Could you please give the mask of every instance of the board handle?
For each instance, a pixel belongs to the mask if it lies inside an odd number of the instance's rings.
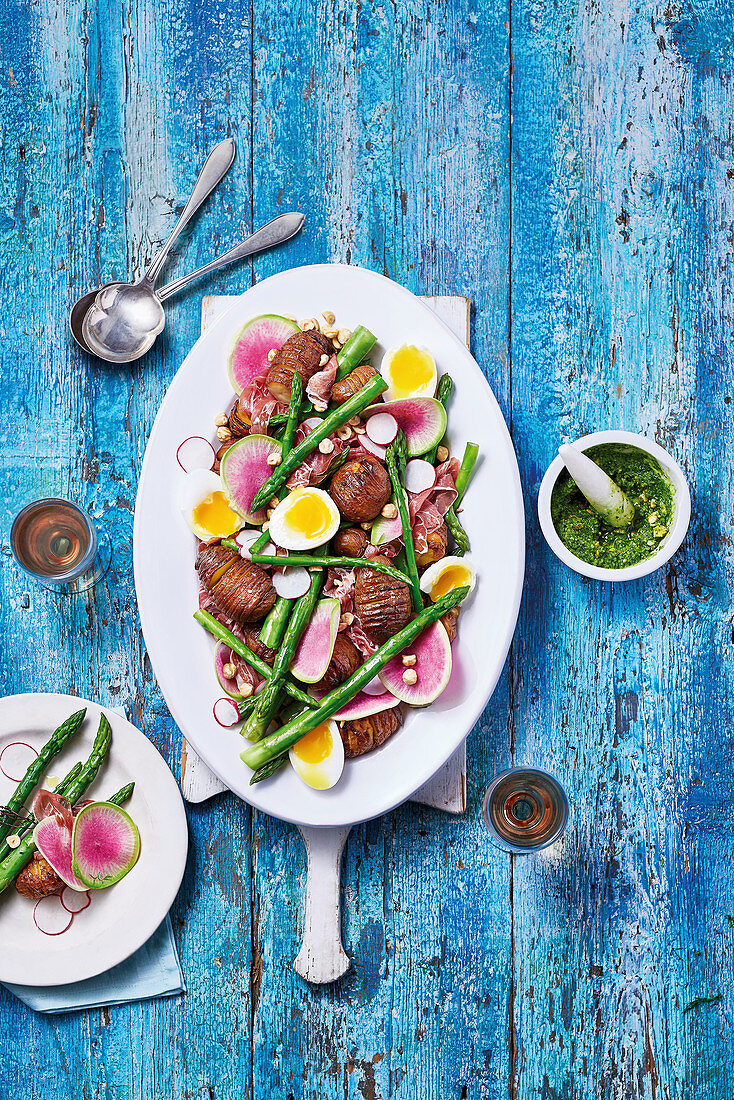
[[[296,972],[307,981],[316,984],[323,984],[335,981],[347,971],[351,964],[341,942],[341,919],[340,886],[341,858],[350,827],[334,828],[312,828],[299,826],[307,852],[307,876],[303,943],[293,965]]]

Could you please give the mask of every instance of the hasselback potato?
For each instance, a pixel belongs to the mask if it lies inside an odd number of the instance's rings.
[[[361,389],[371,377],[377,374],[377,369],[369,363],[364,363],[355,368],[341,380],[335,383],[331,395],[331,400],[338,405],[342,404]]]
[[[238,399],[233,405],[228,414],[228,426],[233,438],[238,438],[249,434],[251,421],[249,414],[244,412],[241,407]]]
[[[350,677],[362,663],[362,657],[358,649],[344,633],[338,633],[331,659],[323,678],[314,686],[321,691],[328,691],[340,684]]]
[[[65,885],[44,857],[36,852],[33,859],[20,873],[15,881],[16,891],[24,897],[33,900],[37,900],[55,894],[61,893]]]
[[[330,494],[343,517],[352,522],[362,523],[375,519],[390,499],[391,491],[391,483],[385,466],[374,456],[365,454],[346,462],[332,477],[330,488]]]
[[[410,592],[408,584],[366,566],[356,570],[354,607],[364,629],[373,641],[381,644],[386,641],[406,625],[413,618]],[[375,556],[374,560],[387,564],[389,560],[383,556]]]
[[[441,617],[441,621],[445,628],[449,638],[449,642],[453,643],[457,635],[458,629],[458,620],[460,609],[458,605]]]
[[[448,543],[448,529],[443,521],[439,527],[428,534],[427,537],[428,549],[423,553],[416,553],[416,562],[420,571],[425,570],[428,566],[444,557],[446,554]]]
[[[400,705],[368,717],[344,722],[339,726],[346,757],[351,758],[362,755],[383,744],[402,724],[403,718]]]
[[[332,541],[332,546],[335,553],[342,555],[354,557],[362,557],[368,541],[366,533],[358,527],[346,527],[337,531]]]
[[[219,612],[231,620],[242,624],[261,620],[272,607],[276,599],[276,593],[269,576],[262,567],[240,557],[238,553],[219,545],[205,546],[198,554],[196,565],[200,580],[209,593],[212,602]]]
[[[272,395],[279,401],[286,405],[290,400],[292,379],[296,371],[300,374],[305,392],[308,381],[320,368],[321,359],[324,354],[330,357],[333,353],[333,347],[330,341],[316,329],[296,333],[288,339],[275,355],[266,377],[266,384]]]

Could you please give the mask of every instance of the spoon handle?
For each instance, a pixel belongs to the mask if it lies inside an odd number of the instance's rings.
[[[191,273],[167,284],[156,293],[160,301],[164,301],[187,285],[196,278],[234,262],[270,248],[289,240],[299,232],[305,221],[304,215],[297,212],[288,212],[280,215],[273,219],[239,244],[226,253]]]
[[[212,150],[202,168],[189,198],[168,239],[151,263],[143,279],[153,286],[172,246],[184,228],[224,177],[231,166],[235,157],[236,147],[233,138],[227,138],[221,142]]]

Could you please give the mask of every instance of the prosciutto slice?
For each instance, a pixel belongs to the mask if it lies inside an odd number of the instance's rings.
[[[436,467],[436,481],[432,487],[419,493],[408,493],[412,533],[416,552],[421,555],[428,550],[428,536],[440,528],[445,514],[450,508],[457,496],[455,480],[459,470],[458,459],[452,458]]]
[[[333,449],[327,454],[323,454],[318,448],[311,452],[289,477],[286,484],[289,489],[293,489],[297,487],[318,485],[327,475],[330,468],[335,460],[340,456],[347,445],[334,434],[329,437],[333,444]],[[314,428],[320,422],[320,418],[314,417],[306,420],[299,425],[294,435],[294,445],[296,445],[308,436]]]
[[[70,833],[73,828],[74,820],[71,806],[68,799],[51,791],[40,790],[34,800],[32,809],[34,816],[38,822],[51,815],[55,816],[59,826],[68,828]]]
[[[276,410],[281,411],[285,408],[272,394],[266,384],[267,370],[254,378],[243,390],[239,399],[240,410],[246,412],[250,419],[250,434],[266,434],[270,418]]]
[[[314,374],[307,383],[306,394],[317,411],[322,412],[327,408],[336,376],[338,367],[336,355],[332,355],[325,367]]]
[[[324,595],[338,599],[340,603],[342,616],[351,615],[351,622],[340,622],[339,631],[344,632],[364,657],[369,657],[380,647],[371,640],[364,630],[358,615],[354,611],[354,601],[355,575],[354,570],[347,570],[332,567],[328,569],[327,580],[323,589]]]

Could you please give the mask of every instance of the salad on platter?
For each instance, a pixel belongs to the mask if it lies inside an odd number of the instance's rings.
[[[140,857],[140,835],[134,821],[122,807],[131,798],[135,784],[130,782],[104,801],[83,799],[109,753],[113,732],[103,713],[87,760],[77,762],[61,780],[46,774],[54,759],[81,729],[86,715],[86,707],[72,714],[54,731],[39,752],[23,740],[7,743],[0,754],[0,770],[4,778],[17,784],[6,804],[0,807],[0,895],[13,884],[17,894],[35,903],[31,916],[38,931],[54,937],[68,930],[75,916],[90,906],[91,893],[114,885],[128,874]],[[30,812],[25,806],[35,792]]]
[[[402,727],[405,707],[427,707],[437,699],[449,684],[460,606],[476,585],[476,572],[459,509],[479,453],[476,443],[466,443],[461,461],[451,454],[446,433],[452,378],[439,371],[430,350],[410,342],[388,349],[374,365],[376,337],[361,325],[352,332],[337,326],[333,312],[299,322],[287,316],[261,315],[247,322],[232,343],[227,368],[234,392],[232,406],[215,417],[216,443],[201,435],[180,443],[176,456],[183,471],[179,495],[180,513],[198,540],[195,564],[201,589],[194,617],[216,640],[212,663],[223,695],[213,703],[214,717],[222,727],[238,727],[246,745],[240,757],[252,771],[251,783],[262,782],[287,765],[312,789],[328,790],[338,782],[347,760],[377,748]]]

